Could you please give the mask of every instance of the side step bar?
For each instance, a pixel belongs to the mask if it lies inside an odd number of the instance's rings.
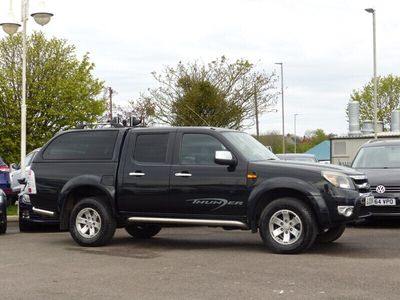
[[[229,220],[219,220],[197,219],[193,219],[171,218],[145,217],[129,217],[127,221],[134,223],[145,223],[166,224],[170,224],[193,225],[205,226],[226,227],[235,227],[247,230],[248,226],[244,223],[239,221]]]
[[[38,214],[52,217],[56,214],[55,213],[51,211],[40,209],[34,207],[33,206],[32,211]]]

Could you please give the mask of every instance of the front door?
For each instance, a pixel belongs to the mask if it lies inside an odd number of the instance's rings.
[[[174,207],[176,212],[197,218],[210,218],[219,216],[222,218],[228,218],[231,216],[242,216],[246,215],[247,201],[249,194],[246,184],[247,165],[240,161],[236,167],[232,167],[224,165],[219,165],[214,162],[215,155],[215,151],[220,150],[229,150],[217,137],[206,133],[199,133],[188,131],[177,134],[177,145],[181,145],[179,151],[176,155],[170,173],[170,199],[171,207]]]

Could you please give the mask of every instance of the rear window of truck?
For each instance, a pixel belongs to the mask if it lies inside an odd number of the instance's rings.
[[[71,132],[63,134],[54,139],[46,148],[43,154],[43,159],[48,160],[108,160],[112,159],[116,140],[118,135],[118,131],[104,130],[106,131],[91,131]]]

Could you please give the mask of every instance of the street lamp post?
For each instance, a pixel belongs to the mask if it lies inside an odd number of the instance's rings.
[[[294,114],[294,137],[295,141],[294,148],[294,153],[298,153],[296,152],[297,148],[296,150],[297,146],[297,142],[296,127],[296,123],[297,119],[295,118],[300,114],[295,113],[297,114]]]
[[[283,79],[283,63],[282,62],[276,63],[274,63],[281,66],[281,88],[282,106],[282,145],[283,149],[282,150],[284,154],[285,152],[285,130],[284,113],[284,96]]]
[[[374,111],[374,138],[377,139],[377,75],[376,54],[376,26],[375,17],[376,13],[375,9],[371,8],[368,8],[364,10],[372,14],[373,20],[373,67],[374,87],[373,95]]]
[[[22,84],[21,117],[21,156],[20,160],[21,162],[20,166],[21,170],[21,178],[25,178],[25,167],[26,145],[26,72],[27,50],[26,39],[27,41],[26,32],[26,27],[29,16],[28,17],[29,4],[29,0],[21,0],[21,11],[22,33],[22,49],[23,47],[22,56]],[[4,22],[0,24],[5,32],[11,36],[18,31],[18,29],[21,25],[17,22],[15,20],[12,9],[12,0],[10,0],[9,12],[8,19]],[[31,15],[38,24],[43,26],[47,24],[50,20],[53,15],[54,14],[47,12],[43,0],[40,4],[40,10],[32,14]]]

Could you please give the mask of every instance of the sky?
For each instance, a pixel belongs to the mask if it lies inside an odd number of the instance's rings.
[[[231,61],[242,58],[255,63],[257,69],[280,74],[280,67],[274,62],[283,62],[285,133],[294,133],[294,114],[298,114],[296,135],[303,135],[306,131],[321,128],[327,133],[344,134],[348,131],[345,110],[353,89],[361,89],[373,76],[372,27],[372,16],[363,9],[371,7],[376,9],[377,63],[378,75],[399,74],[400,62],[400,20],[398,16],[400,9],[400,0],[334,0],[197,0],[150,0],[140,1],[118,0],[111,1],[99,0],[48,0],[44,2],[54,16],[49,24],[42,28],[31,19],[28,23],[28,33],[34,30],[42,30],[47,36],[65,39],[76,46],[79,58],[87,51],[95,65],[94,75],[117,92],[113,99],[117,105],[123,105],[129,100],[137,99],[141,93],[157,85],[150,72],[161,72],[165,66],[175,66],[179,61],[186,62],[200,61],[206,63],[224,54]],[[260,115],[260,133],[273,131],[281,133],[282,121],[281,99],[280,97],[274,111]],[[10,0],[0,0],[0,21],[5,17]],[[37,9],[39,0],[30,0],[30,14]],[[20,0],[12,0],[16,16],[19,16]],[[255,127],[247,131],[255,134]],[[277,88],[281,88],[279,80]]]

